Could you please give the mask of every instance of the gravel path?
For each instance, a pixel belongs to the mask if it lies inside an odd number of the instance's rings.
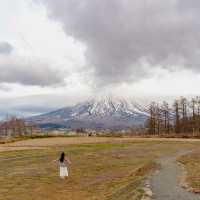
[[[163,158],[159,160],[159,164],[161,165],[161,170],[158,172],[151,178],[150,183],[153,194],[153,199],[160,200],[200,200],[200,195],[189,192],[182,188],[179,183],[179,179],[181,175],[182,170],[180,166],[176,163],[176,158],[181,155],[179,154],[177,156],[171,157]]]

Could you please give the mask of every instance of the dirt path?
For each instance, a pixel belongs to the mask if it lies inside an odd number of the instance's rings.
[[[177,164],[176,159],[179,156],[184,154],[182,153],[172,157],[163,158],[159,160],[159,164],[161,165],[161,170],[154,175],[152,177],[150,181],[151,188],[153,193],[153,199],[158,200],[200,200],[200,195],[195,194],[187,191],[181,187],[179,182],[182,172],[181,166]]]

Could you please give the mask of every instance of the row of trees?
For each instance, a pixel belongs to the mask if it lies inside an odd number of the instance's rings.
[[[200,133],[200,97],[196,97],[189,100],[185,98],[181,97],[180,99],[174,101],[173,105],[169,106],[170,105],[166,102],[161,103],[163,104],[158,104],[154,102],[150,104],[149,113],[149,118],[147,122],[147,125],[148,133],[154,135],[160,134],[164,134],[177,133],[175,134],[184,133],[190,133],[194,134],[196,133]]]
[[[26,125],[25,121],[21,119],[18,119],[14,117],[13,117],[10,119],[0,123],[0,136],[19,136],[28,135],[32,135],[33,129],[35,128],[34,126]]]

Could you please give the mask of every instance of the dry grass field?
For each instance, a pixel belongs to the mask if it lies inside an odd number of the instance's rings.
[[[140,199],[143,193],[142,186],[142,182],[147,175],[156,167],[155,160],[160,157],[174,154],[180,150],[192,150],[199,151],[200,142],[198,140],[168,139],[151,139],[129,138],[49,138],[28,140],[5,144],[0,145],[0,200],[93,200],[135,200]],[[65,151],[72,162],[70,166],[70,177],[65,180],[60,180],[58,176],[58,166],[52,161],[59,156],[61,151]],[[196,172],[200,175],[200,170]],[[198,161],[200,163],[200,156]]]
[[[187,155],[181,157],[177,160],[180,162],[184,165],[187,173],[186,180],[187,185],[186,185],[189,190],[194,192],[196,193],[200,193],[200,150],[197,150]]]

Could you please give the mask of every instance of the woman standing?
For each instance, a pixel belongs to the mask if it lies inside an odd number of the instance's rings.
[[[71,162],[66,156],[65,158],[65,154],[66,153],[62,152],[59,159],[57,160],[55,160],[59,162],[60,172],[60,178],[64,179],[66,179],[64,178],[69,176],[67,165],[67,164],[71,164]]]

